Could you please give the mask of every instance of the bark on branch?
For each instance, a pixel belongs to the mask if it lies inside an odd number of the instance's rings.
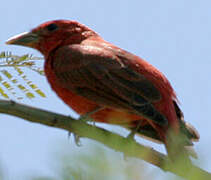
[[[0,113],[2,113],[19,117],[28,121],[38,123],[49,126],[66,130],[73,133],[77,134],[78,136],[88,138],[100,142],[106,146],[111,148],[116,151],[122,152],[129,157],[133,157],[141,159],[156,166],[165,171],[171,172],[188,180],[198,179],[203,180],[211,180],[211,174],[191,163],[191,167],[176,167],[175,169],[175,165],[168,160],[167,156],[149,147],[139,144],[134,140],[123,137],[115,133],[110,132],[102,128],[97,127],[86,123],[81,121],[78,121],[70,117],[55,113],[39,109],[39,108],[32,107],[14,102],[15,101],[0,100]]]

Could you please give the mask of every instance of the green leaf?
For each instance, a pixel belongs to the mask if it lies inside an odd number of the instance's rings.
[[[14,67],[14,69],[19,73],[17,74],[22,75],[24,72],[18,67]]]
[[[34,98],[35,97],[33,93],[29,92],[27,92],[26,95],[28,98]]]
[[[39,89],[38,89],[34,91],[42,97],[46,97],[46,95]]]
[[[9,97],[0,86],[0,92],[1,96],[2,96],[7,99],[9,99]]]
[[[21,68],[23,67],[28,68],[40,74],[41,75],[43,75],[43,69],[37,65],[36,60],[43,60],[43,58],[41,57],[35,57],[32,55],[27,54],[20,56],[14,55],[10,52],[1,52],[0,55],[0,59],[4,59],[0,61],[0,68],[3,68],[0,71],[4,76],[5,77],[0,76],[0,84],[2,84],[13,96],[17,93],[14,91],[16,87],[17,88],[23,93],[24,93],[27,98],[33,98],[35,97],[34,92],[41,97],[46,97],[46,96],[42,90],[37,87],[38,86],[26,77],[28,76],[24,73],[24,69]],[[13,67],[17,74],[24,82],[20,83],[18,78],[12,76],[15,76],[14,73],[10,73],[9,69],[5,69],[10,67]],[[7,78],[13,85],[12,85],[6,80],[3,79]],[[6,94],[9,97],[2,89],[2,93]],[[16,98],[21,99],[21,96]]]
[[[6,70],[1,70],[2,73],[9,79],[13,78],[12,77],[12,75]]]

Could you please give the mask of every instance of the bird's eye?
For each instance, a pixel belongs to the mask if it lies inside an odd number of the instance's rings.
[[[59,28],[58,27],[56,24],[50,24],[46,27],[48,31],[53,31]]]

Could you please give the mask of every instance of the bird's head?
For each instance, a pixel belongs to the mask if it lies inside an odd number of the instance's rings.
[[[25,46],[33,48],[39,50],[43,55],[47,56],[50,52],[56,48],[65,45],[82,43],[81,42],[91,36],[97,35],[96,34],[96,33],[87,27],[75,21],[63,20],[55,20],[53,21],[49,21],[40,25],[37,27],[28,32],[25,32],[18,35],[12,37],[6,41],[6,44],[11,44]]]

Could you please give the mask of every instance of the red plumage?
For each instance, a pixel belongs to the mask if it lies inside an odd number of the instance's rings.
[[[26,34],[8,40],[8,44],[15,44],[27,46],[37,49],[45,56],[45,74],[52,88],[63,101],[74,110],[81,115],[91,112],[98,108],[102,108],[91,115],[94,121],[120,125],[133,130],[137,128],[137,133],[155,140],[162,142],[166,145],[169,154],[172,156],[179,151],[180,147],[191,145],[193,140],[198,140],[199,136],[193,127],[184,122],[182,113],[177,103],[177,99],[173,89],[166,77],[157,69],[141,58],[115,46],[105,41],[96,33],[87,27],[75,21],[61,20],[46,22]],[[171,151],[169,147],[176,137],[181,135],[183,140]],[[172,138],[169,134],[169,129],[173,134]]]

